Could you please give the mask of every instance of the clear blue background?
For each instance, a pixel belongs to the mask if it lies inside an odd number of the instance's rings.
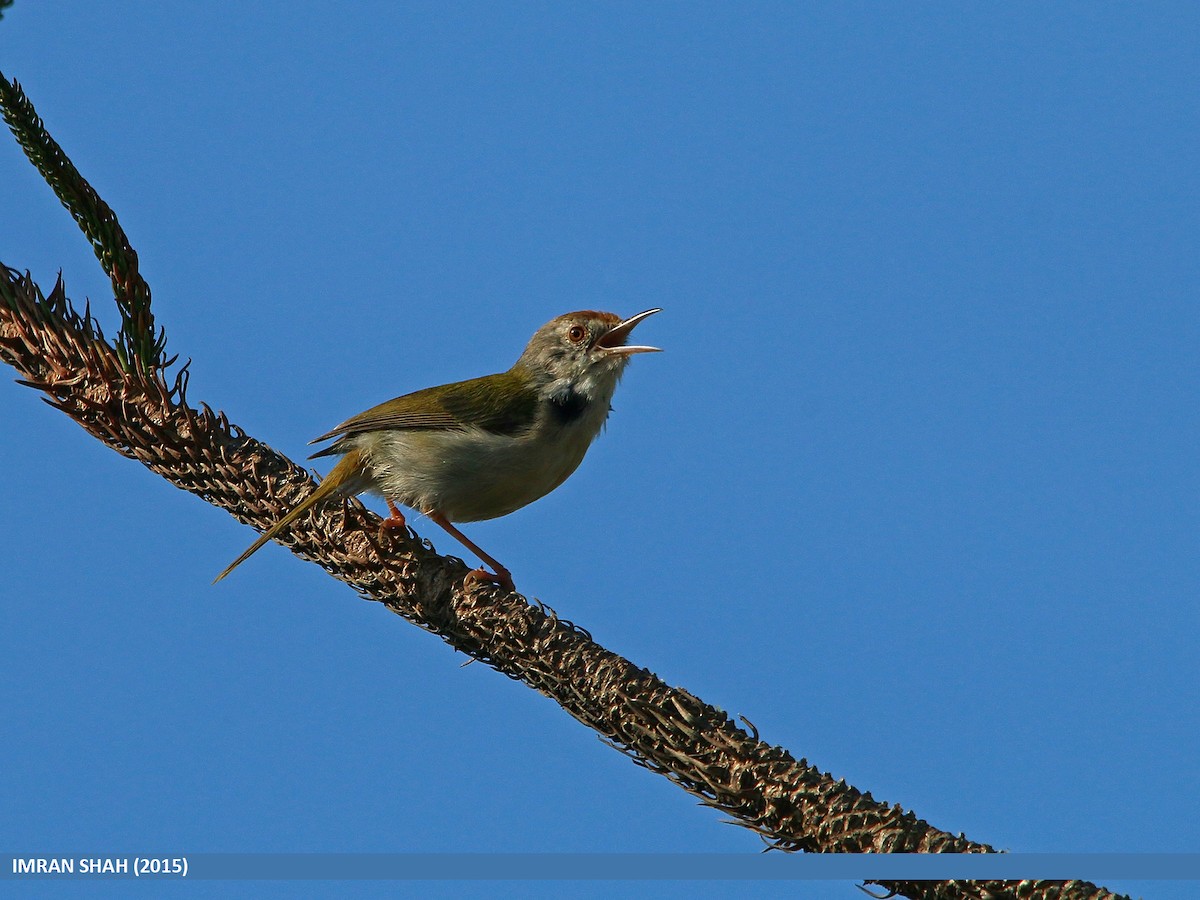
[[[1195,851],[1200,840],[1198,538],[1200,8],[1193,4],[371,4],[17,2],[0,23],[0,68],[22,82],[57,140],[118,214],[141,258],[171,350],[194,361],[191,395],[297,459],[310,438],[365,407],[412,389],[507,368],[537,325],[568,309],[665,310],[639,333],[668,352],[633,361],[606,431],[574,478],[541,503],[468,532],[515,572],[519,587],[590,630],[601,643],[759,727],[764,738],[946,830],[1015,851]],[[4,520],[0,695],[1,847],[23,853],[514,851],[759,852],[760,840],[609,749],[547,699],[476,664],[272,546],[216,588],[210,579],[254,537],[250,530],[104,448],[23,387],[0,384]],[[117,327],[106,280],[74,225],[12,140],[0,140],[0,258],[50,284],[61,266],[71,296]],[[1154,897],[1188,897],[1196,885],[1112,883]],[[841,883],[788,888],[805,896],[858,896]],[[417,527],[447,553],[462,553],[426,521]]]

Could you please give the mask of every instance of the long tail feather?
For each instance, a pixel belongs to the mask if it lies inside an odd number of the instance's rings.
[[[347,493],[356,493],[353,483],[362,476],[361,456],[357,451],[348,452],[320,483],[314,491],[269,528],[236,559],[214,579],[213,585],[222,580],[269,541],[275,538],[303,515],[322,503]],[[346,491],[347,486],[352,490]]]

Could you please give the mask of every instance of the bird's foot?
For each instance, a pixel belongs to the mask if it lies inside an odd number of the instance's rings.
[[[390,532],[396,530],[400,530],[407,533],[407,525],[405,517],[399,509],[389,500],[387,503],[390,514],[388,518],[382,520],[380,525],[378,535],[381,540]]]
[[[436,510],[428,510],[427,514],[430,520],[437,524],[470,550],[487,565],[491,565],[497,574],[490,573],[482,567],[469,572],[464,581],[464,586],[468,587],[481,582],[496,584],[509,591],[516,591],[510,572],[482,550],[451,523],[444,514]]]
[[[511,574],[507,569],[497,566],[498,573],[492,573],[481,567],[470,571],[465,577],[463,585],[469,587],[481,582],[495,584],[509,591],[516,591]]]

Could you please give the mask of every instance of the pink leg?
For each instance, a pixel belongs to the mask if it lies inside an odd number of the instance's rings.
[[[474,553],[484,562],[489,565],[495,570],[495,575],[481,568],[471,571],[467,577],[492,582],[511,591],[515,590],[511,574],[507,569],[487,554],[447,520],[440,512],[428,512],[428,518],[446,531]]]
[[[404,516],[392,500],[388,499],[386,501],[390,513],[389,517],[383,520],[380,525],[379,532],[381,537],[388,531],[395,529],[406,530],[406,521]]]

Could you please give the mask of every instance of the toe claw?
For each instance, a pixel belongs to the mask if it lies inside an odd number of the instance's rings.
[[[379,525],[378,534],[380,540],[384,539],[390,532],[398,530],[407,535],[408,529],[406,521],[402,515],[396,514],[382,520]]]
[[[481,583],[495,584],[509,591],[516,591],[511,575],[507,570],[503,569],[497,574],[492,573],[481,567],[468,572],[464,579],[464,586],[471,586]]]

